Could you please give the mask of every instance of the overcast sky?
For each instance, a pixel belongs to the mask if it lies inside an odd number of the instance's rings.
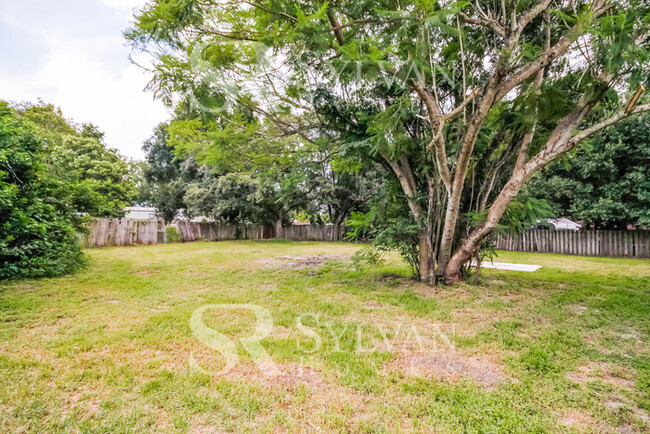
[[[144,3],[144,0],[0,0],[0,99],[14,101],[35,101],[39,98],[61,107],[65,116],[79,123],[92,122],[106,133],[106,142],[111,147],[118,148],[124,155],[141,159],[143,155],[141,148],[143,140],[150,136],[153,128],[160,122],[167,120],[169,116],[162,103],[153,100],[152,94],[143,90],[149,79],[146,73],[129,61],[130,48],[126,46],[122,34],[129,24],[132,9]]]

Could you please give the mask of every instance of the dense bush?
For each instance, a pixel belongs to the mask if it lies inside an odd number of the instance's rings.
[[[72,213],[61,199],[61,195],[65,192],[65,185],[49,176],[43,161],[44,141],[36,132],[32,124],[22,118],[4,102],[0,102],[0,279],[48,277],[56,276],[72,272],[82,264],[83,258],[76,234],[71,224]]]
[[[626,230],[629,224],[639,227],[650,227],[650,147],[647,142],[650,131],[650,114],[625,120],[594,136],[589,140],[574,154],[553,164],[535,178],[528,187],[530,195],[547,200],[556,215],[567,217],[598,229],[619,229]]]
[[[181,235],[178,231],[176,227],[172,226],[167,226],[166,229],[166,243],[170,244],[171,243],[178,243],[183,241]]]

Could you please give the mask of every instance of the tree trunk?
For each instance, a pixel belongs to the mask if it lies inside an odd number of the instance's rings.
[[[283,224],[283,213],[284,212],[280,211],[278,220],[276,221],[275,228],[275,238],[282,238],[284,237]]]
[[[450,286],[460,282],[462,278],[461,272],[462,266],[470,260],[472,256],[471,251],[461,248],[455,253],[448,263],[443,273],[444,277],[444,283]]]
[[[480,243],[498,224],[509,203],[515,198],[527,178],[524,169],[516,170],[511,179],[502,190],[492,206],[490,207],[486,221],[482,223],[471,232],[463,241],[460,247],[454,254],[444,269],[444,278],[445,284],[452,285],[458,283],[461,279],[461,267],[470,260]]]
[[[430,285],[435,285],[436,281],[434,250],[427,229],[420,232],[419,241],[419,272],[421,281]]]
[[[509,203],[515,198],[526,181],[534,174],[563,154],[573,149],[584,139],[595,132],[626,116],[624,111],[575,135],[574,132],[608,89],[609,77],[603,76],[602,81],[596,85],[593,91],[582,96],[572,111],[562,119],[551,133],[545,144],[535,157],[523,165],[515,166],[512,175],[490,208],[486,221],[475,228],[463,241],[460,247],[445,266],[443,270],[445,284],[450,285],[458,283],[461,279],[461,268],[472,256],[481,242],[498,224]]]
[[[333,222],[331,242],[332,241],[340,241],[340,230],[341,220],[342,219],[338,218]]]
[[[456,197],[450,196],[448,201],[440,244],[438,259],[439,273],[441,276],[446,268],[451,256],[456,226],[458,218],[460,203],[460,197]]]

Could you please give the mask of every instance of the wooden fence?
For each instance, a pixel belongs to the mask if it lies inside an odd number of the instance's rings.
[[[332,225],[295,225],[283,228],[282,238],[298,241],[338,241],[343,240],[345,233],[345,228]]]
[[[496,236],[496,248],[502,250],[529,252],[551,253],[590,256],[617,257],[650,258],[650,231],[603,231],[599,230],[577,231],[555,230],[541,230],[535,229],[518,236]]]
[[[497,236],[495,242],[496,248],[502,250],[592,256],[650,258],[650,231],[583,231],[543,230],[535,229],[518,236]],[[240,225],[178,221],[175,224],[184,242],[190,242],[202,239],[212,241],[241,240],[257,240],[277,238],[284,238],[296,241],[334,241],[343,239],[346,228],[329,225],[296,225],[283,228],[282,233],[276,236],[274,227],[257,225]],[[142,220],[107,218],[102,218],[91,221],[86,247],[149,245],[166,243],[166,232],[163,219]]]
[[[218,241],[235,240],[256,240],[273,238],[274,232],[273,228],[257,225],[242,225],[192,222],[186,221],[178,221],[174,223],[184,243],[185,242],[191,242],[199,240]]]
[[[216,241],[237,240],[257,240],[277,238],[284,238],[297,241],[334,241],[343,239],[345,229],[342,227],[336,228],[330,225],[314,225],[292,226],[281,229],[283,233],[276,237],[275,228],[270,226],[254,225],[242,225],[178,221],[174,223],[184,243],[200,240]],[[86,247],[92,247],[146,245],[152,245],[166,242],[166,228],[163,219],[138,220],[134,219],[100,218],[92,221],[89,228],[89,234],[86,240]]]
[[[283,238],[298,241],[331,241],[342,240],[344,233],[344,228],[336,228],[331,225],[304,225],[300,226],[296,225],[283,228],[282,233],[276,236],[274,227],[257,225],[242,225],[211,223],[202,223],[183,221],[177,221],[175,224],[184,242],[189,242],[203,239],[211,241],[240,240],[256,240],[278,238]]]
[[[87,247],[123,246],[142,245],[151,245],[159,243],[165,243],[166,239],[166,235],[164,220],[160,219],[145,220],[108,218],[99,218],[93,220],[90,224],[88,236],[86,242]]]

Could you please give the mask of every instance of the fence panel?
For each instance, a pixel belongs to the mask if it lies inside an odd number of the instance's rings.
[[[342,240],[344,233],[344,227],[337,228],[331,225],[314,225],[290,226],[282,229],[282,234],[276,237],[275,228],[270,226],[252,225],[239,225],[215,223],[202,223],[183,221],[177,221],[175,224],[184,242],[190,242],[202,239],[213,241],[238,240],[255,240],[277,238],[284,238],[296,241],[333,241]]]
[[[109,218],[99,218],[93,220],[90,224],[88,236],[86,242],[87,247],[150,245],[157,244],[161,238],[164,240],[165,225],[163,221],[158,219],[144,220]]]
[[[495,238],[496,249],[513,251],[551,253],[590,256],[633,257],[638,258],[650,258],[650,231],[613,231],[609,230],[603,231],[598,230],[590,231],[554,231],[534,229],[518,236],[500,235]]]

